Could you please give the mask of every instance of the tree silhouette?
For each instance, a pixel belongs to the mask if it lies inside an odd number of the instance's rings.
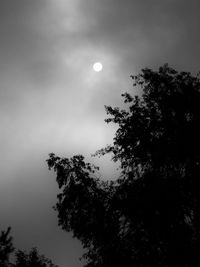
[[[39,254],[37,248],[32,248],[30,252],[28,253],[24,251],[18,249],[15,253],[15,262],[13,263],[9,261],[9,259],[11,255],[15,250],[15,249],[12,242],[13,238],[10,235],[11,228],[10,227],[5,231],[1,231],[0,240],[0,267],[58,267],[57,265],[53,264],[51,260],[42,255]]]
[[[14,267],[58,267],[58,266],[53,264],[52,261],[47,258],[43,255],[40,255],[38,252],[37,248],[32,248],[30,252],[28,253],[24,251],[20,250],[17,251],[15,255],[16,259],[16,264],[15,262]]]
[[[142,91],[142,96],[132,96],[127,93],[123,94],[126,109],[106,107],[107,114],[111,117],[105,120],[119,125],[114,137],[113,144],[96,152],[100,156],[111,152],[113,161],[119,161],[121,165],[121,176],[114,181],[101,181],[95,177],[96,168],[90,164],[85,162],[83,156],[79,155],[69,158],[59,158],[52,153],[47,161],[49,168],[56,172],[58,185],[61,190],[55,208],[58,213],[59,224],[64,230],[73,232],[74,236],[80,240],[87,251],[84,256],[87,261],[86,266],[90,267],[127,266],[167,266],[200,266],[200,147],[200,81],[198,76],[193,76],[187,72],[179,72],[165,64],[157,72],[147,68],[142,70],[140,74],[132,77],[135,87],[140,87]]]
[[[8,266],[9,261],[9,257],[10,255],[14,250],[13,244],[12,241],[12,237],[10,235],[11,228],[9,226],[8,229],[5,231],[1,231],[0,240],[0,265],[1,267],[5,267]]]

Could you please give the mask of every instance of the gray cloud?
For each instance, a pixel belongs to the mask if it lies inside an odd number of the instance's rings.
[[[118,53],[124,60],[124,64],[137,65],[141,66],[143,64],[147,65],[156,64],[157,60],[164,61],[182,66],[186,68],[198,68],[198,50],[199,40],[198,36],[199,18],[198,9],[199,11],[199,1],[161,1],[121,1],[93,1],[89,0],[81,4],[86,15],[90,20],[88,35],[94,43],[101,44],[105,47],[106,45],[110,48]],[[195,52],[190,48],[195,46]]]

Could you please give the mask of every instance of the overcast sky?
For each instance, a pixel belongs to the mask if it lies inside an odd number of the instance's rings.
[[[59,155],[68,156],[78,153],[82,153],[87,156],[111,142],[114,130],[104,123],[105,114],[104,105],[120,105],[121,98],[120,94],[126,91],[134,93],[130,76],[138,72],[141,68],[148,67],[156,69],[165,62],[179,70],[186,70],[196,73],[200,70],[200,19],[199,15],[200,5],[200,0],[72,0],[0,0],[0,147],[1,151],[0,168],[0,230],[11,224],[16,247],[26,249],[37,246],[40,251],[62,267],[77,267],[82,266],[78,259],[82,253],[81,245],[68,234],[61,231],[57,226],[56,212],[51,209],[56,201],[57,187],[54,174],[48,171],[45,161],[51,151]],[[112,176],[114,172],[107,161],[102,161],[103,172],[108,178]],[[92,67],[97,60],[103,63],[103,71],[96,73]]]

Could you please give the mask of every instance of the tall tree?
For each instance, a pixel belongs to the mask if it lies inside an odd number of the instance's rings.
[[[71,231],[83,244],[87,251],[84,256],[87,261],[86,266],[100,267],[117,266],[200,266],[200,166],[200,81],[198,76],[193,76],[187,72],[179,72],[164,64],[157,72],[147,68],[142,70],[139,75],[131,76],[134,81],[134,86],[140,87],[142,92],[141,96],[132,96],[127,93],[123,94],[126,109],[106,107],[107,114],[111,116],[105,121],[115,123],[119,126],[114,137],[113,144],[97,152],[96,155],[112,154],[113,161],[119,161],[121,165],[121,176],[114,181],[103,182],[95,177],[95,167],[84,161],[84,157],[80,155],[69,158],[61,158],[51,154],[47,161],[49,168],[53,168],[57,175],[57,181],[61,192],[58,196],[58,201],[55,208],[58,213],[59,224],[65,231]]]

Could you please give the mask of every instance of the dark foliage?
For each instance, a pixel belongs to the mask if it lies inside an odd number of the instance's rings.
[[[37,250],[36,248],[31,248],[33,249],[29,252],[28,253],[24,251],[20,250],[17,251],[15,255],[16,259],[16,264],[15,262],[14,267],[58,267],[58,266],[53,264],[51,260],[47,259],[44,255],[40,255]]]
[[[8,266],[9,261],[9,257],[10,255],[14,250],[13,244],[12,241],[12,237],[10,236],[10,232],[11,228],[9,226],[8,229],[5,231],[1,231],[0,240],[0,265],[1,267]]]
[[[21,250],[17,250],[15,253],[15,261],[13,264],[9,259],[11,255],[15,250],[15,249],[12,242],[13,238],[10,236],[10,232],[11,228],[9,226],[6,231],[2,231],[0,237],[0,267],[58,267],[57,265],[53,264],[51,260],[42,255],[39,254],[37,249],[33,247],[29,253]]]
[[[69,159],[61,158],[51,154],[47,161],[49,168],[53,168],[57,175],[57,181],[61,192],[58,196],[58,201],[55,208],[58,212],[59,225],[66,231],[71,231],[83,244],[87,251],[85,255],[88,267],[133,266],[141,267],[170,266],[200,266],[200,128],[200,79],[186,72],[178,72],[167,65],[163,65],[157,72],[150,69],[143,69],[140,75],[132,76],[135,86],[140,87],[143,93],[141,97],[128,95],[126,92],[123,96],[128,108],[123,110],[118,108],[106,107],[107,114],[111,116],[105,122],[112,122],[118,125],[113,144],[97,152],[96,155],[113,154],[113,160],[121,163],[122,174],[116,181],[104,182],[95,178],[95,168],[89,164],[84,162],[83,156],[78,155]]]

